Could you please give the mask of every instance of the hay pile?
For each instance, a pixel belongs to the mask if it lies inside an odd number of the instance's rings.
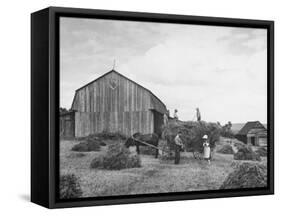
[[[249,145],[245,145],[245,146],[238,149],[237,153],[234,154],[234,160],[248,160],[257,161],[261,161],[260,155],[253,151],[252,147]]]
[[[81,158],[86,156],[86,154],[82,152],[71,152],[70,154],[65,157],[72,159],[77,158]]]
[[[229,174],[221,186],[220,189],[225,189],[244,188],[249,188],[266,187],[267,185],[267,169],[265,165],[257,163],[253,163],[245,162],[237,166],[237,167],[234,171]]]
[[[111,170],[118,170],[122,169],[131,168],[141,167],[141,161],[139,156],[131,154],[129,150],[124,145],[116,143],[116,144],[109,145],[107,151],[103,154],[93,159],[90,165],[90,168],[106,169]]]
[[[243,148],[247,145],[242,142],[236,140],[234,144],[234,145],[238,151],[240,148]]]
[[[73,174],[65,174],[60,177],[60,198],[63,199],[78,198],[82,196],[83,194],[80,184],[79,178],[77,177]]]
[[[267,155],[267,148],[265,147],[259,147],[255,152],[261,156],[262,157],[266,157]]]
[[[83,152],[96,151],[100,151],[101,146],[105,146],[106,144],[98,138],[92,135],[85,138],[83,138],[81,142],[73,146],[71,150],[74,151]]]
[[[202,150],[203,150],[203,141],[202,139],[203,135],[208,134],[211,150],[215,147],[216,142],[219,141],[220,134],[221,130],[219,125],[215,123],[210,123],[202,121],[199,122],[191,121],[184,122],[180,121],[171,121],[167,126],[163,127],[162,138],[166,140],[167,141],[167,145],[165,148],[165,150],[173,151],[174,149],[175,144],[174,143],[174,139],[178,132],[181,131],[182,133],[182,139],[185,146],[185,150],[188,151],[192,151],[193,149]]]
[[[228,144],[224,144],[226,145],[222,145],[217,151],[218,153],[225,154],[234,154],[234,152],[232,146]]]

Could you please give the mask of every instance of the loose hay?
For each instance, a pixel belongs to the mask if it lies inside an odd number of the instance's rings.
[[[234,171],[229,174],[221,186],[220,189],[225,189],[244,188],[249,188],[266,187],[267,185],[267,169],[265,165],[258,163],[254,163],[244,162],[236,167]]]
[[[139,156],[137,155],[132,155],[129,150],[124,145],[120,144],[111,144],[113,145],[109,145],[107,150],[105,154],[99,156],[93,159],[90,165],[91,168],[95,168],[113,170],[118,170],[128,168],[132,168],[141,167],[141,161]]]
[[[260,155],[253,151],[252,147],[248,145],[245,145],[245,146],[238,149],[237,153],[234,154],[234,160],[246,160],[261,161],[261,159]]]
[[[232,146],[228,144],[224,144],[226,145],[222,145],[217,151],[218,153],[227,154],[234,154],[234,152]]]
[[[78,178],[73,174],[65,174],[60,177],[60,198],[63,199],[77,198],[82,197],[83,193],[80,185],[79,178]]]
[[[255,152],[261,156],[262,157],[266,157],[267,155],[267,148],[265,147],[259,147]]]
[[[79,143],[73,146],[71,150],[74,151],[83,152],[96,151],[100,151],[101,146],[105,145],[103,143],[103,142],[98,139],[96,139],[92,137],[87,137]]]
[[[185,122],[179,121],[171,121],[167,126],[163,127],[162,138],[166,140],[167,140],[167,148],[169,151],[173,151],[175,146],[174,139],[178,132],[182,132],[182,140],[184,144],[185,148],[185,151],[191,151],[196,148],[199,152],[203,151],[203,138],[202,140],[203,135],[207,134],[209,139],[211,149],[213,149],[218,141],[219,141],[220,135],[220,128],[218,124],[214,123],[207,122],[201,121],[200,122],[190,121]]]
[[[71,159],[77,158],[81,158],[86,156],[86,154],[81,152],[71,152],[70,154],[65,157],[69,158],[73,158]]]
[[[238,151],[240,148],[245,148],[246,147],[246,143],[245,145],[244,143],[239,141],[235,141],[235,144],[234,145]]]

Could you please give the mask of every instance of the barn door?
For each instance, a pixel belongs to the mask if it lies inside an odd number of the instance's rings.
[[[163,124],[163,114],[160,113],[156,111],[154,111],[154,133],[158,134],[160,137],[162,132],[161,128]]]

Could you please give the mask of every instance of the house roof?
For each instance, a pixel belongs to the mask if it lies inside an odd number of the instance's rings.
[[[77,89],[76,89],[74,97],[71,108],[73,105],[73,103],[75,99],[76,93],[80,90],[97,81],[102,78],[111,73],[115,73],[124,78],[137,85],[147,91],[152,95],[152,99],[155,103],[154,97],[161,105],[165,107],[166,110],[166,105],[153,93],[148,89],[144,87],[136,82],[123,75],[115,70],[112,70],[106,73],[94,80]],[[161,109],[158,108],[160,108],[159,106],[157,107],[158,109],[156,109],[162,113],[164,113],[165,112]],[[154,103],[153,103],[154,105],[156,104]]]
[[[250,121],[252,122],[247,122],[241,129],[237,134],[238,135],[247,135],[250,130],[254,128],[260,128],[267,129],[258,121]]]

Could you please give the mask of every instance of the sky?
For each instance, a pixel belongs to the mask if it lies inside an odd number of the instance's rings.
[[[115,59],[115,70],[149,89],[165,103],[171,114],[176,108],[180,119],[185,121],[194,119],[196,106],[200,108],[202,120],[214,122],[218,121],[223,124],[227,122],[240,123],[257,120],[263,123],[267,123],[267,31],[262,29],[176,24],[108,20],[76,18],[60,18],[60,106],[70,109],[75,90],[111,70]]]

